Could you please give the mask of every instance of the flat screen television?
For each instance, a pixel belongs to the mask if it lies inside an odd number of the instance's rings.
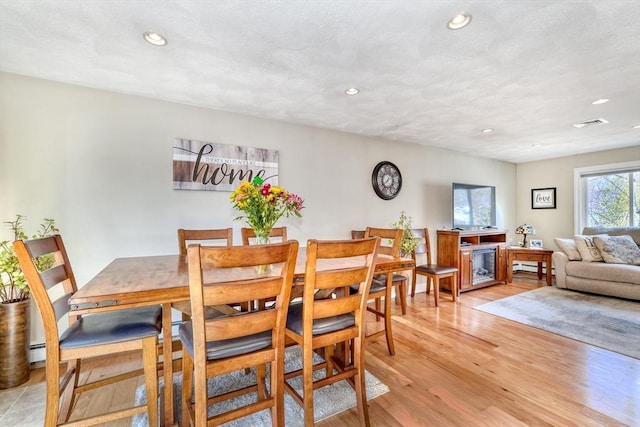
[[[452,188],[453,212],[453,228],[470,229],[476,229],[494,227],[496,226],[496,209],[495,188],[494,186],[453,183]]]

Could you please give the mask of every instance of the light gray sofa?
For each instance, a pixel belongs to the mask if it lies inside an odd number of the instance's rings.
[[[601,262],[587,262],[580,260],[570,260],[568,254],[562,251],[556,251],[552,255],[556,278],[556,287],[635,300],[640,300],[640,266],[627,264],[616,264]],[[623,227],[619,228],[584,228],[583,235],[607,234],[611,236],[630,235],[638,246],[640,246],[640,228]]]

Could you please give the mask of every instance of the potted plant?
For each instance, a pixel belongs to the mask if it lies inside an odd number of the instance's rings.
[[[415,237],[411,231],[412,223],[412,217],[406,215],[405,211],[401,211],[398,221],[392,224],[392,227],[396,229],[402,229],[403,233],[400,248],[401,255],[404,257],[410,257],[412,253],[419,244],[421,239]]]
[[[12,244],[16,240],[29,238],[24,231],[24,216],[18,214],[15,220],[6,222],[13,233],[13,240],[5,240],[0,243],[0,389],[15,387],[29,380],[29,361],[28,357],[29,345],[29,326],[30,312],[29,289],[20,266]],[[53,219],[45,218],[33,238],[39,238],[51,235],[59,231],[56,227]],[[45,269],[51,267],[54,261],[52,257],[41,257],[38,261],[39,269]]]

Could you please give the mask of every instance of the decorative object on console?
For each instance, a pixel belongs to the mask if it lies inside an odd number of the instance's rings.
[[[520,244],[521,247],[527,247],[526,243],[527,235],[531,234],[535,234],[536,232],[534,227],[525,223],[525,224],[518,226],[515,231],[516,234],[521,234],[524,236],[523,240]]]
[[[271,230],[282,216],[294,215],[298,217],[302,216],[300,212],[303,208],[303,199],[297,195],[289,192],[282,187],[269,185],[260,177],[256,176],[252,182],[244,181],[231,193],[230,200],[235,208],[244,213],[234,220],[244,219],[247,223],[256,233],[257,240],[266,243]]]
[[[544,188],[540,189],[531,189],[531,197],[532,209],[556,209],[556,188]]]
[[[541,240],[537,240],[531,239],[530,242],[530,248],[543,248],[543,241]]]
[[[401,211],[398,221],[393,223],[392,227],[396,229],[402,229],[403,233],[400,247],[400,251],[401,255],[406,257],[410,257],[413,252],[420,243],[421,239],[417,238],[412,231],[412,217],[406,215],[405,211]]]

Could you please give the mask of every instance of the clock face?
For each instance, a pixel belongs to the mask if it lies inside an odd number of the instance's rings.
[[[374,169],[372,175],[372,185],[375,192],[379,197],[385,200],[390,200],[396,197],[400,191],[402,184],[402,176],[397,166],[392,163],[387,161],[384,161],[377,164]]]

